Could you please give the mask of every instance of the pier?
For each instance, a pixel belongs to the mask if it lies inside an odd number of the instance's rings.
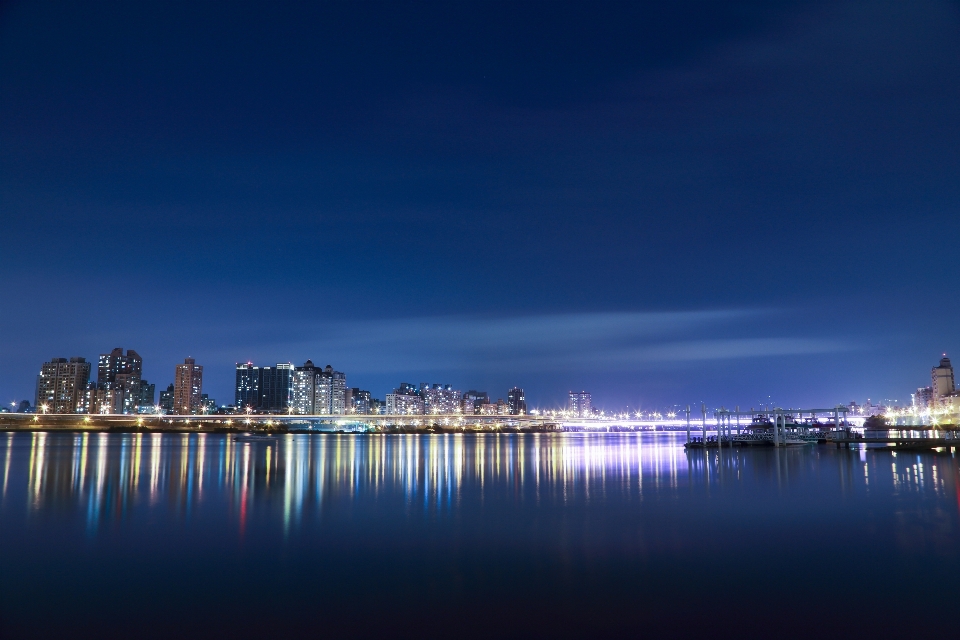
[[[839,449],[872,445],[888,447],[892,450],[931,450],[943,448],[952,451],[960,449],[960,428],[954,426],[933,428],[923,427],[908,429],[894,427],[887,429],[855,429],[847,421],[847,407],[841,406],[830,408],[754,410],[745,411],[721,409],[713,413],[713,424],[708,426],[706,407],[702,405],[700,425],[692,425],[690,406],[686,410],[686,449],[700,449],[763,446],[781,447],[820,444],[835,444]]]

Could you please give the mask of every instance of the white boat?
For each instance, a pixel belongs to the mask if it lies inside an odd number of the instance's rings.
[[[242,434],[234,438],[235,441],[240,442],[245,442],[275,443],[279,442],[276,436],[265,434]]]

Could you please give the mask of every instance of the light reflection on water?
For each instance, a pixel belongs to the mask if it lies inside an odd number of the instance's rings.
[[[914,616],[887,617],[890,601],[903,610],[948,610],[960,562],[960,504],[957,459],[949,454],[841,450],[826,446],[735,451],[683,451],[682,436],[670,434],[284,435],[271,444],[241,442],[222,434],[37,433],[0,433],[0,636],[75,636],[80,623],[100,638],[102,629],[177,638],[187,626],[215,637],[317,637],[319,619],[329,636],[450,637],[450,629],[471,628],[485,636],[642,636],[653,621],[670,637],[679,618],[699,635],[716,632],[715,620],[733,620],[742,637],[767,637],[788,618],[792,629],[814,636],[912,634]],[[816,605],[816,615],[800,616],[767,605],[772,594],[800,595]],[[424,634],[424,602],[438,627]],[[690,617],[689,604],[695,594],[701,618]],[[939,623],[924,619],[925,632]]]
[[[186,516],[209,500],[227,501],[241,529],[256,504],[280,505],[284,530],[300,522],[305,507],[321,512],[328,501],[402,496],[408,506],[441,513],[458,507],[463,499],[539,504],[590,503],[614,494],[618,500],[677,494],[681,489],[703,495],[746,487],[756,490],[780,490],[815,480],[837,494],[883,491],[895,496],[908,492],[955,495],[958,475],[957,459],[950,455],[910,454],[871,450],[855,452],[819,447],[780,450],[684,452],[680,437],[669,434],[306,435],[282,435],[274,442],[237,442],[233,436],[214,434],[125,434],[6,433],[0,440],[3,463],[2,508],[25,496],[28,513],[81,508],[90,527],[121,516],[133,506],[166,507],[169,511]]]

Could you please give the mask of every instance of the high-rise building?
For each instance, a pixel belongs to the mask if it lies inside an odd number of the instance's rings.
[[[954,395],[956,391],[953,368],[951,364],[950,359],[944,356],[940,361],[939,365],[931,369],[931,386],[933,393],[933,399],[936,404],[943,398]]]
[[[414,385],[407,383],[401,383],[400,386],[391,393],[386,395],[386,414],[393,415],[422,415],[424,412],[424,404],[423,399]]]
[[[489,404],[489,397],[487,393],[482,391],[470,390],[463,395],[462,404],[462,412],[467,415],[481,415],[483,410],[484,405]]]
[[[453,390],[451,385],[432,384],[421,383],[419,393],[423,400],[424,413],[429,414],[450,414],[462,412],[461,397],[461,392],[458,390]]]
[[[97,394],[88,391],[85,395],[84,410],[93,413],[124,413],[129,414],[149,412],[152,408],[153,386],[142,379],[142,359],[137,352],[131,349],[124,352],[122,348],[116,348],[107,354],[101,354],[98,361]],[[145,402],[149,394],[149,404]]]
[[[509,390],[507,403],[509,408],[509,415],[524,415],[527,413],[527,409],[523,388],[515,387]]]
[[[371,392],[357,388],[350,388],[348,395],[348,412],[354,414],[365,415],[371,413]]]
[[[174,401],[175,389],[174,384],[170,384],[165,391],[161,391],[158,404],[162,412],[169,414],[173,413],[174,407],[175,406]]]
[[[209,397],[208,394],[204,393],[205,394],[201,394],[200,407],[200,413],[206,414],[208,415],[217,413],[217,407],[215,399]]]
[[[81,357],[73,357],[68,360],[64,358],[54,358],[42,365],[37,384],[36,403],[37,411],[42,411],[46,407],[46,412],[57,413],[76,413],[82,406],[83,394],[87,385],[91,370],[91,364]]]
[[[91,382],[87,385],[80,410],[81,413],[98,414],[124,414],[124,401],[127,393],[117,383],[111,382],[95,383]]]
[[[145,380],[141,380],[140,385],[140,391],[137,412],[142,414],[149,413],[153,413],[155,410],[155,399],[156,395],[155,388],[155,384],[149,383]]]
[[[198,412],[201,408],[203,366],[196,364],[194,358],[185,358],[184,363],[176,366],[174,388],[174,412],[178,414],[187,415]]]
[[[315,398],[314,405],[316,414],[333,415],[342,415],[346,413],[346,385],[345,374],[334,370],[331,365],[327,365],[323,370],[318,373],[315,384]]]
[[[592,397],[590,393],[585,391],[577,392],[570,391],[568,397],[568,410],[574,417],[590,417],[592,409]]]
[[[108,354],[99,355],[97,383],[116,382],[117,375],[124,374],[140,379],[142,375],[142,359],[136,351],[130,349],[124,354],[123,348],[115,348]]]
[[[293,363],[279,363],[274,367],[262,367],[260,377],[260,409],[267,412],[285,413],[291,405],[292,397],[292,375],[295,369]]]
[[[315,401],[317,381],[320,371],[311,360],[307,360],[303,366],[295,368],[292,374],[291,383],[292,387],[291,396],[291,405],[295,413],[303,415],[311,415],[316,413],[315,406]]]
[[[249,363],[236,363],[235,407],[241,412],[247,409],[255,410],[259,408],[260,402],[261,368]]]

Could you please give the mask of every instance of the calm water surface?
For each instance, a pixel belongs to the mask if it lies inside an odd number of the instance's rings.
[[[246,637],[328,636],[490,637],[667,635],[832,636],[953,635],[960,587],[960,471],[953,455],[840,450],[823,446],[798,449],[685,453],[681,439],[669,434],[447,435],[290,435],[272,444],[244,444],[224,435],[4,433],[0,436],[0,633],[3,637],[128,635],[136,638],[199,635]]]

